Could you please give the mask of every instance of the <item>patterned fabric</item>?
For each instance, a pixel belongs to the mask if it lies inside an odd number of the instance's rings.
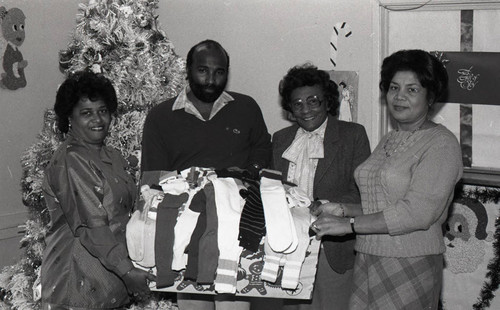
[[[398,144],[399,149],[388,157],[384,149],[387,140],[393,133],[386,134],[369,158],[357,167],[354,174],[361,195],[363,214],[382,212],[388,229],[388,234],[360,234],[356,236],[355,251],[378,256],[397,257],[413,257],[445,253],[445,246],[441,227],[448,214],[447,210],[453,198],[455,185],[462,176],[462,164],[460,146],[454,134],[443,126],[439,125],[432,128],[420,130],[408,138],[409,133],[397,135],[398,142],[386,144],[390,153]]]
[[[440,288],[442,284],[443,256],[439,255],[424,256],[409,258],[390,258],[358,253],[355,260],[353,289],[349,309],[354,310],[366,309],[397,310],[426,310],[437,309],[440,295]]]
[[[344,310],[349,309],[348,306],[352,288],[352,284],[353,268],[341,274],[334,271],[329,264],[323,248],[320,249],[312,299],[308,300],[285,299],[283,302],[284,305],[282,310]]]
[[[239,244],[244,248],[254,253],[257,252],[258,248],[263,236],[266,234],[266,230],[263,206],[260,194],[260,183],[257,181],[245,180],[249,184],[246,190],[244,189],[240,190],[240,194],[246,201],[241,215],[239,227]]]

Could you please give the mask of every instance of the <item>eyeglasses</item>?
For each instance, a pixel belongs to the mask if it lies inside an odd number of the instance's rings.
[[[305,103],[307,104],[309,108],[315,108],[319,107],[322,103],[323,101],[318,98],[318,96],[314,95],[306,98]],[[302,109],[304,105],[304,103],[302,99],[297,99],[299,100],[292,101],[290,105],[292,110],[294,111],[298,111]]]

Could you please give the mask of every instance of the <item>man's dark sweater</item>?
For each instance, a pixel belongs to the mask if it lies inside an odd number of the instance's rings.
[[[184,109],[172,111],[175,98],[166,101],[153,108],[148,115],[144,126],[142,148],[142,171],[162,170],[171,171],[176,170],[180,171],[192,167],[202,167],[220,169],[232,167],[246,168],[249,164],[257,164],[263,167],[267,167],[271,156],[271,140],[260,109],[256,102],[250,97],[239,93],[227,92],[235,99],[228,103],[210,120],[202,121],[192,114],[186,113]]]

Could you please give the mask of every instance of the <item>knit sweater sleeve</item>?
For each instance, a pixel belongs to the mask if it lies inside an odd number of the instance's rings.
[[[455,137],[449,132],[442,132],[422,146],[417,153],[409,154],[412,158],[419,157],[410,169],[411,173],[410,183],[405,195],[383,211],[384,216],[390,235],[400,235],[420,230],[427,230],[430,226],[442,223],[446,218],[446,210],[453,196],[454,187],[462,175],[462,167],[460,147]],[[409,158],[407,162],[413,161]]]

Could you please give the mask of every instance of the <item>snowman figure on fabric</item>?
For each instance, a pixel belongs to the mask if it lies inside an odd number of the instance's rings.
[[[7,41],[5,51],[3,55],[2,66],[4,71],[1,75],[0,80],[0,87],[13,90],[27,86],[24,70],[27,66],[27,61],[23,59],[23,56],[18,47],[22,45],[25,39],[25,16],[21,9],[15,8],[7,10],[3,5],[0,9],[0,16],[2,32],[4,39]]]

